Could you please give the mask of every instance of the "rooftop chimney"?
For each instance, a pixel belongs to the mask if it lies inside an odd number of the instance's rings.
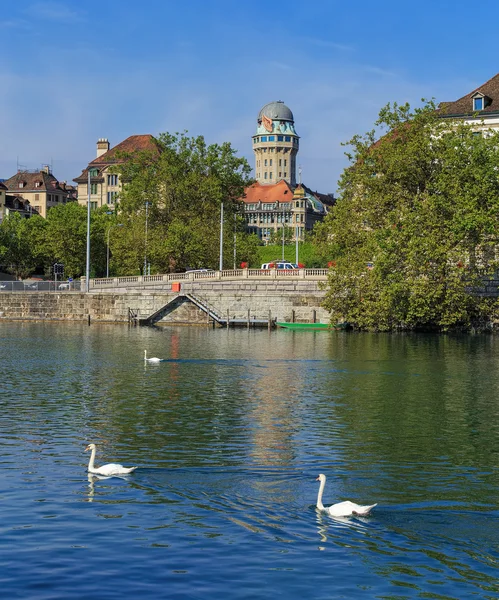
[[[109,142],[107,138],[100,138],[97,142],[97,159],[108,151],[110,146]]]

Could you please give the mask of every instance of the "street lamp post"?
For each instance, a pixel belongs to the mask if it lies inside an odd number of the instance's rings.
[[[86,260],[86,273],[85,290],[88,294],[89,290],[90,268],[90,216],[91,204],[90,200],[91,196],[91,171],[92,170],[88,169],[88,181],[87,185],[88,189],[87,198],[87,227]]]
[[[115,225],[110,225],[108,228],[107,235],[106,256],[106,278],[110,277],[109,276],[109,254],[110,236],[110,232],[113,227],[121,227],[124,225],[122,224],[113,224]]]
[[[283,206],[282,219],[282,259],[284,262],[284,253],[285,235],[285,210]]]
[[[220,246],[219,267],[219,271],[223,271],[223,218],[224,212],[223,201],[221,204],[220,225]]]
[[[236,243],[237,239],[236,234],[236,213],[234,213],[234,238],[233,257],[233,267],[235,271],[236,269]]]
[[[143,275],[146,276],[147,274],[147,252],[148,230],[148,209],[149,203],[147,200],[145,203],[146,212],[145,215],[145,239],[144,260],[144,264]]]
[[[295,231],[295,261],[297,265],[299,262],[299,230],[298,226],[296,226]]]

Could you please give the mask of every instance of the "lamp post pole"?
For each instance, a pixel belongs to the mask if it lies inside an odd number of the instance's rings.
[[[283,208],[282,217],[282,259],[284,262],[284,251],[285,233],[285,213]]]
[[[222,271],[223,269],[223,218],[224,212],[223,201],[221,204],[220,229],[220,251],[219,270]]]
[[[109,256],[110,236],[110,232],[113,227],[121,227],[124,225],[122,224],[116,224],[114,225],[110,225],[108,228],[107,237],[106,258],[106,278],[110,277],[109,276]]]
[[[145,217],[145,239],[144,260],[144,266],[143,275],[146,276],[147,274],[147,254],[148,222],[148,209],[149,203],[147,200],[145,203],[146,212]]]
[[[88,173],[88,181],[87,188],[88,186],[87,203],[87,223],[86,258],[86,274],[85,289],[88,294],[89,290],[90,268],[90,216],[91,204],[90,200],[91,196],[91,172],[89,168]]]
[[[236,215],[234,212],[234,239],[233,258],[233,269],[236,270],[236,225]]]

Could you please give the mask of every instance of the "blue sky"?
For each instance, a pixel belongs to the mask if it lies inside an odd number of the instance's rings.
[[[189,135],[203,135],[208,143],[228,141],[253,165],[251,142],[260,108],[269,101],[282,100],[293,110],[297,133],[301,136],[298,163],[302,168],[304,183],[321,192],[336,192],[338,178],[347,163],[341,143],[372,128],[380,108],[389,102],[418,104],[423,97],[441,101],[458,99],[499,72],[496,47],[499,1],[487,0],[479,5],[462,1],[422,0],[418,2],[358,0],[354,2],[330,0],[265,2],[261,0],[144,0],[138,3],[125,0],[48,1],[0,0],[0,179],[12,176],[20,165],[32,170],[51,163],[55,177],[71,182],[96,155],[96,139],[107,136],[112,146],[133,134],[188,131]]]

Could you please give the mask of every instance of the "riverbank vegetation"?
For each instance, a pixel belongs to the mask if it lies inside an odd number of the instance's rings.
[[[497,268],[499,197],[499,134],[491,131],[483,134],[460,122],[440,118],[432,101],[413,111],[409,106],[388,105],[381,111],[374,130],[362,136],[356,135],[350,141],[350,165],[341,176],[338,202],[324,222],[317,227],[317,244],[334,262],[329,275],[325,305],[331,312],[333,321],[346,320],[361,329],[379,331],[429,329],[447,330],[471,327],[490,322],[497,312],[497,300],[470,293],[486,277],[491,276]]]

